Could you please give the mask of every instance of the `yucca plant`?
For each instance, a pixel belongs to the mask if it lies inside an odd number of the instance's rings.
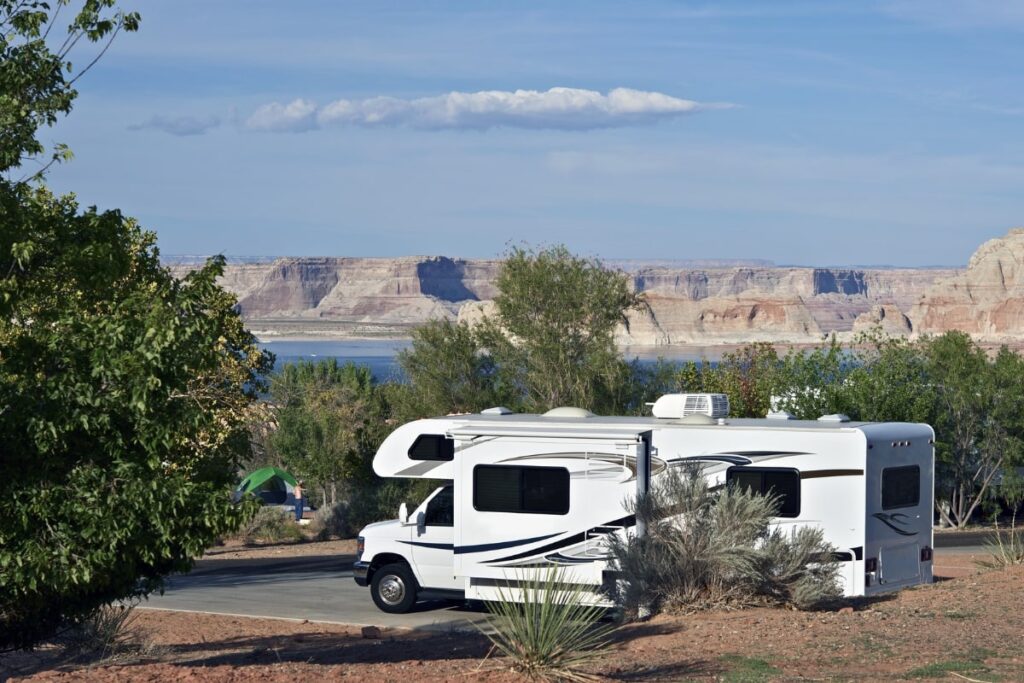
[[[1020,533],[1016,526],[1016,513],[1014,513],[1010,527],[1005,533],[1001,533],[997,523],[996,527],[995,540],[986,543],[985,548],[991,559],[977,561],[978,565],[988,568],[997,569],[1011,566],[1024,564],[1024,534]]]
[[[487,602],[489,628],[480,630],[491,640],[495,650],[508,657],[514,670],[532,679],[588,681],[598,678],[579,669],[603,656],[615,626],[601,623],[605,609],[585,603],[587,593],[580,585],[567,583],[564,569],[553,567],[545,573],[538,572],[528,577],[521,575],[506,588],[499,589],[499,600]],[[512,584],[521,591],[522,602],[513,599]]]

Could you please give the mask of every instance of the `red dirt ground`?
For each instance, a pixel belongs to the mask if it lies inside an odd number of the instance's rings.
[[[664,616],[621,628],[606,658],[589,670],[604,680],[786,681],[833,680],[871,681],[938,678],[947,680],[1024,681],[1024,567],[982,572],[976,569],[969,555],[938,555],[935,570],[942,580],[877,600],[853,603],[853,609],[810,613],[768,608],[713,612],[677,617]],[[89,667],[56,666],[49,651],[0,660],[0,680],[47,682],[110,681],[278,681],[283,682],[350,679],[364,681],[519,680],[499,657],[487,658],[489,643],[476,633],[435,633],[392,631],[366,636],[357,628],[325,624],[140,610],[134,629],[156,647],[150,655],[136,661]]]

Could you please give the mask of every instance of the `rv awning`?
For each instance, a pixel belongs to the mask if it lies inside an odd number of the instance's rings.
[[[565,439],[625,443],[634,443],[640,441],[641,435],[650,430],[628,430],[603,428],[593,428],[583,424],[578,427],[561,425],[548,427],[543,426],[514,425],[466,425],[448,430],[448,435],[457,440],[469,440],[481,437],[503,437],[539,439]]]

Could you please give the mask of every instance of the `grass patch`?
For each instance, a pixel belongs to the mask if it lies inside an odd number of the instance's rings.
[[[954,610],[948,610],[943,613],[944,616],[949,619],[960,620],[972,619],[977,617],[978,613],[973,611],[953,609]]]
[[[995,653],[984,649],[974,649],[957,658],[933,663],[918,667],[909,671],[905,676],[909,678],[949,678],[948,674],[952,673],[977,675],[990,673],[990,669],[983,661]],[[989,680],[999,680],[989,676]]]
[[[765,660],[757,658],[745,657],[738,655],[723,655],[718,659],[728,667],[728,671],[724,674],[721,680],[727,683],[759,683],[770,680],[774,676],[780,674],[781,670],[773,666]]]

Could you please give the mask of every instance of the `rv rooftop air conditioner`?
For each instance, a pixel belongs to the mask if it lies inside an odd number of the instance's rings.
[[[652,404],[652,413],[656,418],[673,419],[683,418],[692,415],[703,415],[713,419],[729,417],[729,404],[728,397],[724,394],[668,394],[661,397]]]

